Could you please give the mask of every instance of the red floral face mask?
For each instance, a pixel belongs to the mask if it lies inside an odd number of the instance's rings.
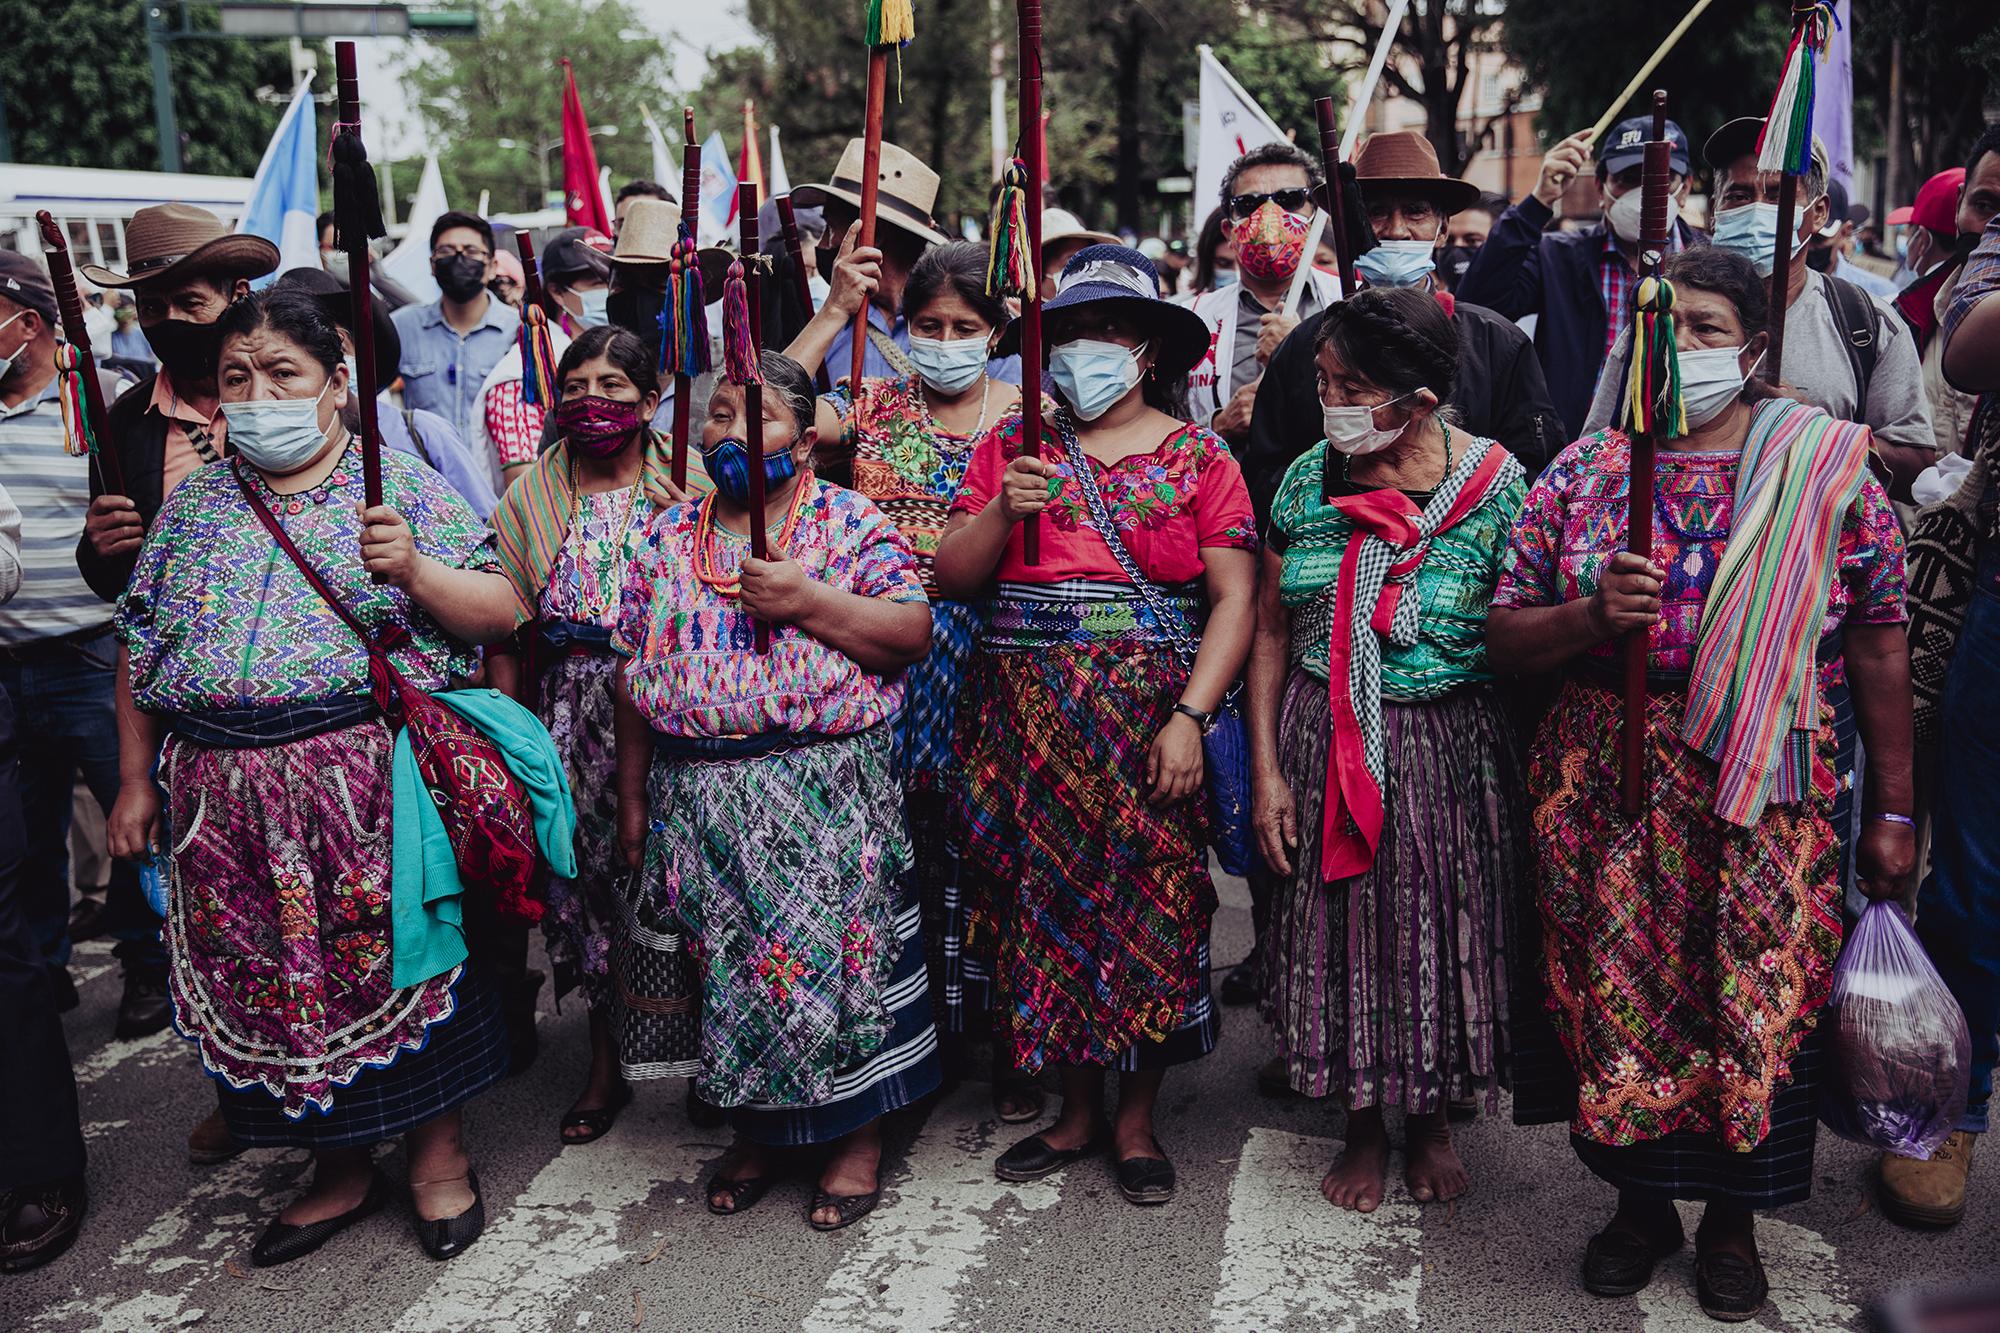
[[[617,453],[642,423],[638,404],[596,396],[566,397],[556,407],[557,430],[572,446],[591,457],[607,457]]]
[[[1274,201],[1267,201],[1252,215],[1235,223],[1234,234],[1239,269],[1253,277],[1271,281],[1288,279],[1295,273],[1303,257],[1305,242],[1310,225],[1308,218],[1287,212]]]

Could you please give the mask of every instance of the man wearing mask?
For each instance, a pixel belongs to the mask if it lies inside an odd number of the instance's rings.
[[[1445,242],[1438,259],[1438,274],[1446,289],[1455,292],[1465,273],[1492,231],[1493,226],[1508,206],[1508,199],[1498,194],[1483,191],[1472,205],[1452,215],[1446,225]]]
[[[1977,399],[1946,380],[1942,363],[1942,340],[1935,336],[1963,278],[1966,260],[1989,222],[2000,213],[2000,123],[1988,126],[1973,148],[1967,168],[1955,168],[1932,178],[1920,191],[1913,206],[1890,216],[1912,225],[1908,262],[1919,278],[1894,303],[1914,334],[1921,361],[1924,388],[1931,414],[1934,441],[1940,454],[1963,453]]]
[[[1233,162],[1224,175],[1221,188],[1222,224],[1234,245],[1238,282],[1196,295],[1190,304],[1211,329],[1211,350],[1190,375],[1189,402],[1193,421],[1207,425],[1238,450],[1248,442],[1253,408],[1266,363],[1301,320],[1340,298],[1337,276],[1310,270],[1295,310],[1284,306],[1299,266],[1311,264],[1305,248],[1324,174],[1313,158],[1290,143],[1271,143],[1251,150]]]
[[[1893,301],[1899,293],[1893,283],[1852,263],[1848,256],[1853,247],[1857,219],[1866,220],[1868,209],[1850,207],[1846,187],[1835,178],[1827,183],[1828,210],[1826,223],[1807,245],[1804,262],[1814,271],[1838,277],[1881,301]]]
[[[555,234],[543,249],[538,262],[551,317],[559,322],[560,329],[572,339],[587,328],[608,324],[607,304],[610,293],[610,241],[582,227],[572,227]]]
[[[494,277],[494,230],[484,218],[466,212],[448,211],[439,216],[431,227],[431,270],[442,295],[433,303],[401,307],[393,316],[402,345],[401,372],[406,406],[441,415],[463,439],[472,439],[473,406],[488,375],[517,340],[520,313],[492,296],[487,286]]]
[[[1433,293],[1459,329],[1460,363],[1450,402],[1465,430],[1500,441],[1533,475],[1568,442],[1563,422],[1552,403],[1533,344],[1515,323],[1443,291],[1437,277],[1438,246],[1448,219],[1478,201],[1478,190],[1466,181],[1442,176],[1433,147],[1414,130],[1373,134],[1355,157],[1356,184],[1377,244],[1357,257],[1356,274],[1364,286],[1414,286]],[[1313,342],[1325,313],[1317,312],[1299,324],[1271,357],[1257,395],[1247,443],[1238,452],[1253,503],[1262,520],[1290,463],[1324,437]]]
[[[1892,496],[1908,501],[1911,482],[1934,458],[1935,447],[1915,344],[1907,328],[1867,294],[1841,280],[1794,261],[1789,270],[1782,373],[1787,392],[1840,418],[1870,426],[1876,451],[1890,475]],[[1775,268],[1779,175],[1757,170],[1757,142],[1763,126],[1762,117],[1742,117],[1723,125],[1705,143],[1704,157],[1716,173],[1715,244],[1744,256],[1767,278]],[[1810,168],[1797,184],[1795,255],[1827,224],[1829,174],[1825,146],[1815,139]],[[1582,430],[1585,434],[1616,422],[1622,399],[1629,331],[1625,329],[1596,391]]]
[[[1638,247],[1644,144],[1651,132],[1651,117],[1637,117],[1616,124],[1596,165],[1596,179],[1605,204],[1601,221],[1573,231],[1547,231],[1564,190],[1590,163],[1588,131],[1569,136],[1548,151],[1533,192],[1501,215],[1455,291],[1457,297],[1515,321],[1536,315],[1535,343],[1552,397],[1571,438],[1582,435],[1591,397],[1610,348],[1629,320],[1638,276]],[[1682,128],[1669,120],[1673,223],[1668,254],[1706,239],[1678,216],[1688,191],[1689,146]]]

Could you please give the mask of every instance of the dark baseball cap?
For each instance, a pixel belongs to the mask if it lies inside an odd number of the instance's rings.
[[[40,261],[13,250],[0,250],[0,296],[37,312],[45,324],[54,326],[57,319],[57,301],[48,273]]]
[[[1615,125],[1605,139],[1599,157],[1607,174],[1614,175],[1643,163],[1645,143],[1652,137],[1652,116],[1628,118]],[[1687,136],[1678,124],[1669,119],[1666,124],[1667,138],[1671,145],[1670,162],[1672,171],[1685,177],[1690,171],[1690,151]]]

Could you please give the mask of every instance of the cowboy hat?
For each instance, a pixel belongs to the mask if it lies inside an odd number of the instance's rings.
[[[271,290],[296,293],[313,299],[336,325],[353,335],[353,304],[348,286],[334,275],[317,268],[299,267],[283,272],[272,285]],[[370,307],[377,389],[389,386],[400,373],[400,336],[383,302],[373,300]]]
[[[1095,244],[1077,252],[1064,267],[1055,294],[1040,305],[1044,316],[1069,308],[1107,302],[1146,307],[1139,312],[1149,327],[1148,341],[1155,353],[1155,372],[1169,383],[1186,375],[1208,354],[1212,337],[1206,321],[1192,309],[1160,297],[1157,271],[1141,252],[1121,244]],[[1021,319],[1017,316],[1009,325],[995,352],[1001,357],[1019,351]]]
[[[1393,191],[1417,195],[1434,201],[1441,212],[1447,217],[1471,206],[1479,198],[1479,188],[1465,180],[1443,176],[1435,150],[1424,136],[1414,131],[1390,131],[1369,136],[1354,160],[1355,174],[1363,199]]]
[[[682,215],[677,204],[643,197],[631,205],[610,257],[613,266],[642,267],[670,263]],[[705,293],[711,301],[720,297],[729,266],[736,257],[733,252],[721,247],[709,246],[698,249],[697,257],[703,277]]]
[[[1071,240],[1080,240],[1088,244],[1105,244],[1122,245],[1120,238],[1112,234],[1087,228],[1076,214],[1059,207],[1043,209],[1041,243],[1044,252],[1054,243]]]
[[[877,221],[888,222],[931,243],[945,244],[950,238],[939,230],[932,216],[941,178],[917,157],[896,145],[883,140],[878,177]],[[859,209],[863,153],[862,139],[851,139],[847,145],[831,178],[825,185],[804,185],[792,190],[792,200],[796,207],[823,207],[829,198],[839,199]]]
[[[230,233],[216,215],[198,207],[178,203],[141,208],[124,227],[128,272],[124,274],[95,265],[80,265],[80,271],[90,282],[101,288],[123,288],[168,283],[193,274],[232,278],[257,278],[275,271],[280,261],[279,248],[261,237]]]

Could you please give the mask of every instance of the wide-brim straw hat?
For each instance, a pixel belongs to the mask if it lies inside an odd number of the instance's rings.
[[[932,216],[941,178],[915,155],[885,140],[881,145],[877,200],[877,219],[937,245],[950,240],[939,228]],[[823,185],[804,185],[792,190],[792,201],[796,207],[824,207],[828,198],[837,198],[858,209],[861,205],[863,141],[855,138],[848,143],[831,178]]]
[[[625,267],[645,267],[670,263],[678,239],[682,212],[676,204],[656,199],[638,199],[630,208],[610,256],[611,265]],[[711,301],[720,297],[730,263],[737,257],[733,252],[722,247],[706,246],[697,251],[706,295]]]
[[[294,292],[310,297],[318,303],[332,321],[353,335],[352,298],[348,285],[332,274],[318,268],[301,267],[284,271],[270,290]],[[387,388],[400,374],[400,338],[384,302],[375,299],[370,306],[377,389]]]
[[[1040,305],[1045,316],[1067,309],[1101,302],[1131,306],[1148,327],[1147,340],[1155,355],[1155,374],[1169,382],[1187,375],[1208,353],[1212,337],[1206,321],[1191,309],[1160,297],[1157,271],[1141,252],[1121,244],[1095,244],[1080,251],[1067,262],[1058,280],[1056,294]],[[1018,352],[1022,320],[1018,317],[1010,323],[996,351],[1003,356]]]
[[[168,283],[196,274],[232,279],[261,277],[276,270],[281,258],[277,246],[260,237],[230,233],[218,217],[199,206],[168,204],[139,209],[125,226],[126,274],[88,263],[79,267],[85,278],[100,288],[127,288]]]
[[[1087,228],[1076,214],[1059,207],[1045,208],[1042,213],[1041,245],[1045,253],[1049,245],[1070,240],[1081,240],[1088,244],[1124,244],[1117,235]]]
[[[1462,179],[1443,176],[1435,150],[1424,136],[1414,131],[1390,131],[1369,136],[1354,161],[1356,180],[1365,202],[1373,193],[1404,192],[1433,200],[1447,217],[1473,205],[1481,195],[1478,187]]]

